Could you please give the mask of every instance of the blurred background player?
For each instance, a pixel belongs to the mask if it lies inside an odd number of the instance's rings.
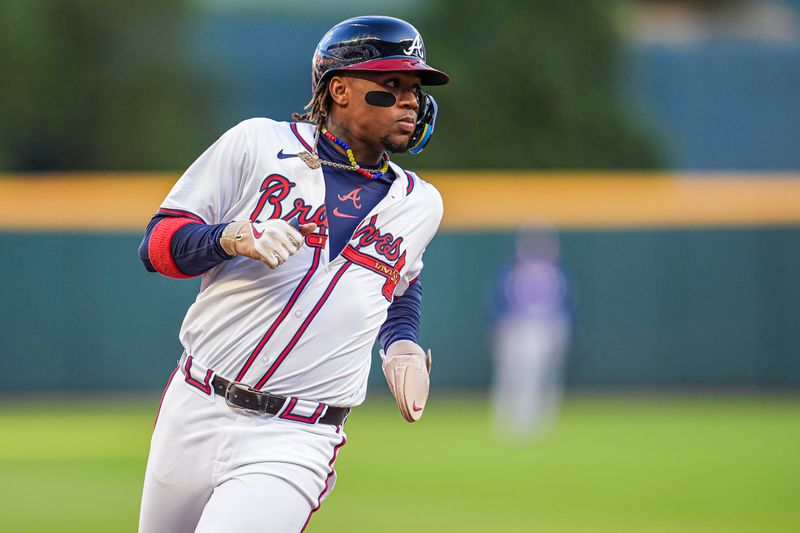
[[[517,232],[514,258],[499,272],[493,296],[494,325],[493,340],[494,371],[491,387],[493,419],[498,435],[509,438],[524,438],[543,431],[551,424],[557,413],[562,389],[564,362],[570,339],[571,320],[568,304],[567,281],[560,263],[559,238],[550,226],[529,224],[521,228]]]

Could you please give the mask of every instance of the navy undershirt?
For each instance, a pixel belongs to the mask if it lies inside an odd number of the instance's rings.
[[[357,172],[322,165],[326,191],[325,200],[329,237],[329,260],[333,260],[350,240],[356,228],[367,214],[384,198],[395,178],[390,168],[383,176],[376,179],[369,179]],[[346,155],[337,149],[335,145],[324,136],[319,136],[318,153],[324,159],[332,162],[349,165],[349,161]],[[375,169],[376,167],[364,167]]]
[[[395,177],[391,170],[380,178],[371,180],[352,170],[340,169],[322,165],[326,191],[325,200],[329,239],[329,260],[333,260],[350,240],[357,226],[363,219],[386,195]],[[198,275],[231,258],[222,248],[218,241],[227,223],[213,225],[199,224],[186,224],[173,235],[170,246],[172,257],[179,270],[188,275]],[[397,340],[405,339],[418,342],[422,294],[421,283],[417,279],[402,296],[395,297],[388,310],[387,317],[379,332],[379,338],[384,349]],[[139,247],[139,257],[148,271],[155,272],[149,258],[149,242],[153,229],[161,219],[171,215],[157,214],[151,219],[142,242]],[[347,157],[322,135],[318,147],[318,154],[326,160],[349,165]]]

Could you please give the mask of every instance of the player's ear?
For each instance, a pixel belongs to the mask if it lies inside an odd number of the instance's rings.
[[[350,89],[347,77],[333,76],[329,82],[329,93],[333,102],[341,106],[345,106],[348,104],[350,96]]]

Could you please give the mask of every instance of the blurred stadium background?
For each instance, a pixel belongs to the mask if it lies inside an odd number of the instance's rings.
[[[406,427],[388,400],[379,367],[373,360],[370,397],[348,422],[349,442],[337,463],[338,487],[311,523],[310,531],[383,531],[726,532],[798,531],[800,516],[800,136],[800,0],[496,1],[402,0],[285,3],[265,0],[173,0],[126,2],[94,0],[4,0],[0,6],[0,244],[4,260],[0,277],[0,531],[135,531],[141,482],[158,394],[180,353],[177,331],[200,283],[161,278],[144,272],[135,253],[145,225],[180,172],[225,129],[252,115],[286,119],[309,100],[310,56],[322,33],[339,20],[362,13],[403,16],[423,31],[431,63],[452,74],[452,84],[432,90],[442,109],[431,148],[418,157],[397,158],[440,187],[446,204],[443,227],[426,254],[423,343],[434,349],[433,398],[423,423]],[[570,287],[573,335],[566,366],[564,408],[550,432],[528,443],[497,442],[490,429],[487,389],[491,380],[492,288],[498,269],[513,254],[515,230],[532,219],[555,226]]]

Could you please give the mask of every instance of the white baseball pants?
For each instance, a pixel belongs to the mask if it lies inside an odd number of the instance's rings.
[[[229,407],[224,398],[198,390],[186,381],[180,370],[173,375],[165,391],[152,439],[141,503],[139,533],[217,533],[233,531],[298,532],[304,529],[313,513],[333,488],[336,478],[334,463],[338,450],[347,441],[342,426],[323,424],[307,424]]]

